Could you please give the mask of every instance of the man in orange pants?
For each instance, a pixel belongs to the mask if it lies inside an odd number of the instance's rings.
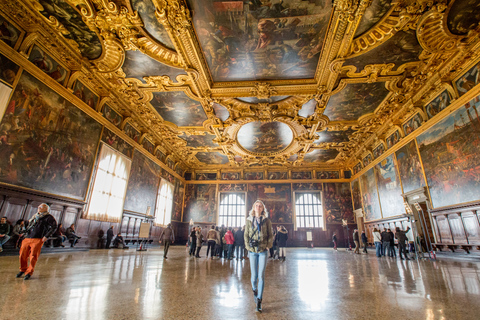
[[[18,278],[22,277],[25,273],[24,280],[29,280],[34,271],[34,269],[42,248],[43,244],[55,231],[57,227],[57,223],[54,217],[49,212],[50,208],[47,204],[43,203],[38,207],[38,211],[29,221],[28,227],[26,229],[26,235],[20,250],[20,272],[15,276]],[[30,264],[28,267],[28,260],[30,257]]]

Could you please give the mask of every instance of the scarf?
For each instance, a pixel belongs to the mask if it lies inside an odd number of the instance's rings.
[[[50,214],[48,213],[50,212],[46,211],[42,213],[38,212],[32,216],[32,217],[29,221],[28,227],[27,230],[28,231],[34,227],[37,224],[38,220]]]

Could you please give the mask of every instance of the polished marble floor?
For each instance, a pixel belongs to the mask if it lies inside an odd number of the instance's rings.
[[[15,279],[18,268],[18,258],[14,256],[0,256],[0,319],[92,319],[96,320],[113,319],[307,319],[480,319],[480,263],[475,261],[457,261],[450,259],[435,261],[404,261],[387,258],[377,259],[373,253],[357,255],[344,251],[335,252],[330,249],[310,249],[288,248],[286,262],[268,260],[263,314],[255,313],[249,280],[250,274],[248,262],[189,258],[184,247],[171,247],[168,260],[162,259],[163,251],[157,247],[141,253],[134,250],[93,250],[86,252],[42,254],[31,280]]]

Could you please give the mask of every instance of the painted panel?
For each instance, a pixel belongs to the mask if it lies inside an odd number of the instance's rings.
[[[225,121],[230,117],[229,111],[223,106],[217,103],[213,103],[213,106],[214,112],[217,118],[224,122]]]
[[[391,148],[393,146],[400,141],[401,137],[399,129],[398,131],[397,129],[394,133],[389,136],[386,140],[387,145],[387,149]]]
[[[405,123],[403,125],[403,129],[406,137],[408,135],[421,126],[423,120],[420,114],[418,113],[417,113],[410,119]]]
[[[51,89],[29,74],[24,71],[9,103],[2,122],[0,126],[4,143],[0,144],[0,181],[64,196],[80,199],[85,197],[98,143],[100,138],[101,125],[89,117],[76,107]],[[25,128],[30,129],[26,135]]]
[[[325,131],[317,132],[318,137],[319,137],[315,142],[316,144],[329,142],[327,143],[337,143],[348,142],[350,136],[357,130],[353,130],[349,129],[350,130],[340,131]]]
[[[13,25],[7,20],[2,16],[0,14],[0,40],[1,40],[11,47],[14,48],[21,34],[21,31]]]
[[[378,195],[375,179],[374,169],[372,168],[360,177],[360,181],[363,201],[363,205],[365,221],[371,221],[381,219],[382,217]]]
[[[64,83],[68,73],[66,69],[62,67],[59,63],[42,50],[41,48],[36,45],[34,45],[31,51],[29,56],[29,60],[36,66],[50,77],[61,84]]]
[[[264,173],[260,171],[261,172],[245,172],[244,175],[244,179],[247,180],[263,180],[264,178]]]
[[[198,152],[195,156],[199,161],[208,164],[225,164],[229,162],[228,157],[218,152]]]
[[[382,143],[376,147],[373,151],[373,155],[375,159],[381,156],[385,151],[385,147],[383,143]]]
[[[441,121],[417,138],[421,157],[423,162],[432,201],[434,208],[472,201],[480,199],[479,189],[480,163],[480,140],[479,136],[480,130],[480,116],[478,110],[480,106],[479,96],[460,108]]]
[[[269,213],[269,217],[273,223],[292,223],[292,209],[291,186],[290,184],[248,184],[247,201],[247,211],[249,212],[256,200],[262,200],[264,203]]]
[[[422,48],[419,43],[416,36],[415,30],[408,30],[406,31],[399,31],[390,39],[379,46],[374,48],[369,51],[358,56],[353,57],[345,61],[344,66],[348,65],[352,65],[356,67],[358,72],[364,69],[366,65],[377,64],[393,64],[397,67],[405,63],[419,61],[419,56],[422,51]]]
[[[299,6],[298,0],[284,0],[279,2],[251,1],[247,3],[240,1],[231,1],[215,2],[208,0],[188,0],[189,5],[193,12],[194,26],[214,81],[235,81],[265,79],[296,79],[313,78],[322,48],[333,4],[328,0],[317,0],[308,5]]]
[[[185,222],[192,220],[197,223],[202,223],[215,222],[217,201],[216,198],[216,184],[210,184],[204,185],[200,184],[198,185],[187,185],[185,197],[185,210],[183,220]]]
[[[104,128],[101,140],[116,150],[120,152],[126,156],[130,158],[132,158],[134,149],[133,147],[108,129]]]
[[[147,139],[143,139],[142,141],[142,145],[144,149],[148,151],[149,153],[153,153],[154,149],[154,144]]]
[[[176,169],[175,167],[175,171],[179,176],[183,177],[183,175],[185,171],[183,168],[177,165]]]
[[[245,184],[220,184],[219,186],[219,190],[220,192],[237,191],[235,192],[242,191],[246,191],[247,189],[247,185]]]
[[[224,180],[240,180],[240,173],[238,172],[225,172],[221,174],[221,179]]]
[[[373,0],[370,6],[367,7],[363,16],[358,26],[356,31],[355,36],[356,37],[371,29],[389,10],[391,6],[391,0]]]
[[[466,93],[475,86],[480,83],[480,62],[479,62],[463,75],[456,81],[455,85],[460,96],[464,95]]]
[[[347,84],[345,88],[331,97],[328,102],[324,114],[332,121],[341,121],[356,120],[360,117],[369,113],[373,113],[378,106],[385,98],[389,92],[385,87],[385,83],[381,82],[374,83],[368,84],[363,83]]]
[[[305,183],[301,182],[303,183],[292,183],[293,190],[298,191],[318,190],[323,190],[322,183],[316,183],[308,182],[310,183]]]
[[[128,136],[136,142],[138,142],[140,137],[140,132],[129,123],[126,123],[125,128],[124,126],[124,131],[127,135]]]
[[[450,32],[456,35],[465,35],[471,30],[475,29],[478,25],[480,21],[480,17],[478,13],[480,10],[480,0],[462,0],[460,1],[456,1],[452,6],[449,11],[447,19],[447,25]]]
[[[379,195],[383,216],[385,218],[405,214],[404,202],[402,195],[402,191],[393,154],[392,154],[376,165],[375,168],[376,177]]]
[[[184,183],[177,179],[175,179],[174,200],[174,207],[172,216],[172,220],[175,221],[181,221],[182,215],[183,201],[185,189],[185,187]]]
[[[153,94],[153,98],[151,104],[163,119],[172,123],[178,126],[202,126],[203,122],[207,119],[206,115],[200,102],[194,100],[187,97],[185,93],[181,92],[171,92],[167,93],[165,92],[159,93],[157,92]]]
[[[338,179],[340,178],[340,174],[339,171],[317,171],[316,174],[317,179]]]
[[[288,172],[268,172],[268,180],[283,180],[288,179]]]
[[[363,159],[362,164],[363,162],[363,167],[365,167],[369,165],[373,160],[373,158],[371,154],[369,154]]]
[[[352,195],[353,203],[354,210],[360,209],[362,208],[361,195],[360,188],[360,184],[358,179],[357,179],[351,182]]]
[[[293,141],[293,132],[287,124],[277,121],[265,123],[259,121],[255,121],[243,125],[239,130],[237,134],[237,140],[240,145],[247,150],[256,153],[275,153],[283,150]]]
[[[102,112],[104,117],[113,124],[118,127],[122,123],[123,119],[123,117],[107,104],[104,104]]]
[[[304,161],[307,162],[311,163],[316,162],[324,162],[335,159],[339,152],[340,151],[338,151],[334,149],[315,149],[315,150],[308,153],[304,156]],[[291,160],[294,161],[296,160]]]
[[[174,161],[169,158],[168,160],[167,158],[167,163],[166,163],[168,168],[173,169],[174,169],[175,165]]]
[[[399,172],[403,187],[405,193],[425,186],[425,181],[420,160],[415,143],[415,141],[412,141],[400,149],[395,153],[396,155]]]
[[[200,147],[218,147],[218,144],[213,142],[213,141],[216,137],[217,136],[207,133],[204,135],[179,135],[178,137],[186,141],[187,143],[187,147],[199,148]]]
[[[315,99],[312,99],[310,100],[302,106],[301,110],[299,110],[298,115],[302,117],[306,118],[314,114],[314,113],[316,109],[317,103]]]
[[[363,163],[359,162],[354,166],[353,170],[354,174],[356,174],[362,170],[362,164]]]
[[[196,173],[196,180],[216,180],[217,178],[217,173]]]
[[[430,118],[431,118],[440,112],[444,109],[449,105],[451,100],[450,99],[448,92],[445,90],[438,96],[435,99],[425,106],[425,112],[430,120]]]
[[[155,213],[155,205],[160,179],[161,168],[155,163],[136,150],[135,150],[132,162],[130,175],[127,187],[125,203],[124,206],[124,210],[132,211],[137,213],[146,214],[148,207],[151,207],[151,214]]]
[[[43,9],[40,13],[48,19],[53,16],[59,22],[68,30],[68,34],[63,33],[63,36],[68,39],[75,41],[77,44],[82,56],[86,57],[91,60],[99,58],[102,52],[102,48],[100,40],[96,33],[90,30],[87,25],[83,22],[82,17],[76,10],[65,1],[45,0],[37,0],[42,5]]]
[[[144,77],[161,76],[168,76],[175,82],[177,76],[181,74],[187,75],[183,69],[179,69],[168,66],[153,59],[148,56],[140,51],[127,50],[125,53],[125,60],[122,69],[125,74],[126,78],[135,78],[144,82]]]
[[[159,149],[158,148],[155,152],[155,157],[163,163],[165,163],[166,159],[166,155]]]
[[[95,94],[87,87],[82,83],[80,81],[76,81],[73,87],[73,91],[74,95],[81,99],[86,104],[93,109],[95,109],[99,99],[97,95]]]
[[[9,59],[1,54],[0,55],[0,80],[11,86],[12,86],[14,82],[19,69],[19,66],[17,65]]]
[[[342,219],[346,219],[348,223],[354,223],[354,216],[352,203],[351,199],[352,199],[349,183],[324,183],[324,190],[323,194],[324,204],[324,210],[326,218],[326,223],[342,223]]]
[[[161,178],[162,178],[173,184],[175,179],[175,178],[170,172],[163,168],[162,168],[160,172]]]
[[[250,97],[241,97],[235,98],[238,100],[243,102],[256,104],[263,103],[268,103],[270,104],[284,100],[290,96],[272,96],[268,98],[263,98],[261,99],[257,97],[252,96]]]
[[[292,179],[312,179],[312,172],[310,171],[304,171],[300,172],[292,172]]]

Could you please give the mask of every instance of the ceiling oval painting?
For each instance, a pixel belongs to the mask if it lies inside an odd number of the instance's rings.
[[[288,147],[293,140],[293,132],[287,124],[277,121],[265,123],[259,121],[255,121],[243,125],[239,130],[237,134],[237,141],[244,149],[253,153],[262,154],[278,153]]]
[[[452,6],[449,11],[447,19],[447,25],[450,32],[456,35],[465,35],[471,30],[475,29],[479,25],[480,19],[480,0],[457,0]]]
[[[313,78],[322,48],[332,10],[332,1],[328,0],[302,1],[295,0],[271,1],[230,1],[188,0],[193,17],[195,30],[214,81],[229,81],[289,79]]]
[[[342,90],[331,97],[328,102],[324,114],[332,121],[350,121],[355,120],[364,115],[369,113],[373,113],[378,106],[385,98],[389,92],[385,87],[385,83],[381,82],[369,84],[360,83],[349,84]]]
[[[205,112],[200,102],[190,99],[184,92],[154,92],[151,104],[163,119],[172,123],[180,127],[185,126],[202,126],[203,122],[207,119]]]
[[[145,28],[151,36],[163,44],[170,49],[175,50],[175,48],[165,28],[156,18],[155,13],[156,9],[152,1],[153,0],[132,0],[132,6],[135,11],[138,11],[139,15],[144,23]]]
[[[391,6],[391,0],[373,0],[370,6],[366,9],[364,14],[356,30],[355,37],[359,36],[365,32],[371,29],[389,10]]]
[[[144,81],[143,77],[158,76],[162,76],[167,75],[173,80],[175,80],[175,77],[181,74],[186,74],[183,70],[171,67],[161,63],[153,59],[139,51],[129,50],[125,52],[125,61],[122,67],[123,72],[126,74],[126,78],[135,78]]]
[[[102,52],[102,46],[99,38],[95,32],[89,29],[89,27],[83,22],[82,17],[78,12],[65,1],[43,0],[38,0],[44,9],[39,12],[48,19],[52,17],[56,18],[65,28],[68,32],[68,34],[62,34],[66,38],[75,41],[78,45],[79,50],[83,56],[91,60],[99,58]]]

